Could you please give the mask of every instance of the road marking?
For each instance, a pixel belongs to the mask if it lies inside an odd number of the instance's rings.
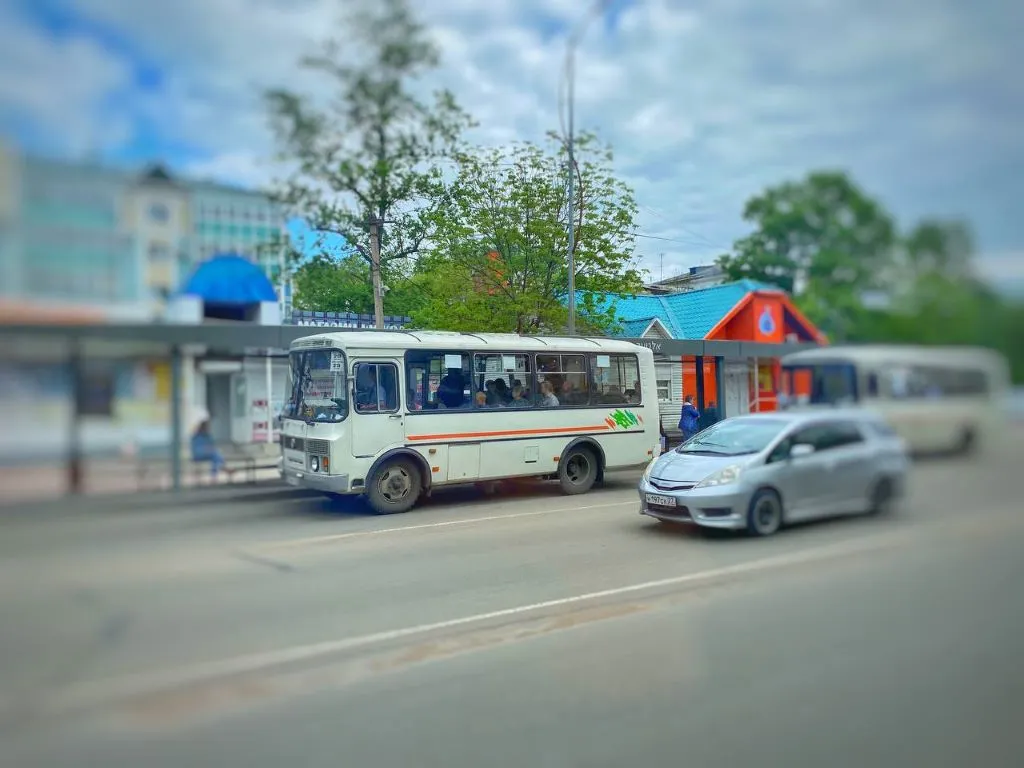
[[[801,551],[639,583],[533,603],[441,621],[346,638],[283,648],[267,652],[248,654],[151,673],[145,673],[83,684],[58,694],[50,701],[57,710],[87,705],[190,685],[230,676],[254,673],[293,663],[310,661],[343,652],[426,634],[469,626],[498,619],[510,618],[554,608],[559,608],[661,588],[689,585],[884,548],[905,539],[914,539],[913,535],[895,536],[889,531],[883,535],[867,536],[837,544],[808,548]]]
[[[639,504],[639,500],[631,499],[627,501],[611,503],[562,508],[539,510],[499,515],[493,515],[478,517],[380,529],[357,531],[296,539],[278,540],[252,546],[257,549],[301,546],[338,541],[352,538],[373,536],[419,530],[475,524],[499,520],[514,519],[595,509],[619,507]]]

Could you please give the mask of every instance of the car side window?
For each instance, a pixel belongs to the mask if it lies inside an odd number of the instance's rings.
[[[826,426],[819,445],[816,445],[816,451],[831,450],[864,442],[864,438],[858,425],[851,422],[838,422]]]
[[[898,437],[898,434],[892,426],[883,421],[871,421],[867,423],[871,432],[879,437],[890,438]]]
[[[778,463],[787,459],[794,444],[794,435],[790,435],[778,443],[775,448],[771,451],[766,460],[766,464]]]

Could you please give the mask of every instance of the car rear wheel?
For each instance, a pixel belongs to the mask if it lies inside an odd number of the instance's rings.
[[[889,478],[882,478],[876,482],[872,490],[870,502],[870,514],[875,515],[884,515],[892,512],[895,504],[896,496],[896,490],[893,481]]]
[[[747,531],[750,535],[763,537],[773,535],[782,527],[784,519],[783,505],[780,496],[775,491],[768,489],[762,489],[755,494],[750,503],[747,516]]]

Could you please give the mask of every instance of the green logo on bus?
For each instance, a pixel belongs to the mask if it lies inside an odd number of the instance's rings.
[[[641,417],[629,410],[617,409],[610,414],[605,420],[606,424],[612,429],[621,428],[626,429],[637,426],[643,423]]]

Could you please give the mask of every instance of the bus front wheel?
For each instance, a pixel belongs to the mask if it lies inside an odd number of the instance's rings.
[[[403,513],[412,508],[419,498],[422,491],[422,482],[419,471],[409,460],[397,459],[384,464],[376,471],[367,491],[367,498],[372,509],[379,514],[390,514]]]
[[[596,481],[598,474],[598,463],[594,452],[587,448],[581,447],[572,449],[561,465],[558,471],[558,479],[563,492],[570,495],[582,494],[590,490]]]

